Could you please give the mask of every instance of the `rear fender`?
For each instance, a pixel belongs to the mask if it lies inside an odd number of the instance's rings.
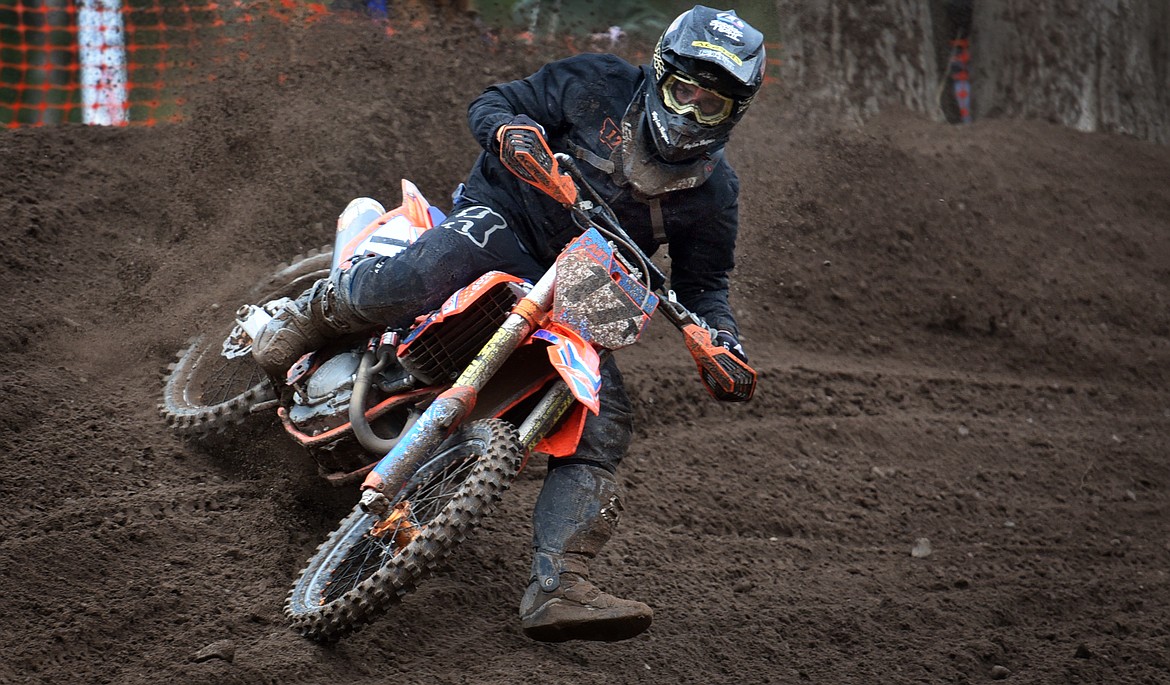
[[[338,218],[332,266],[333,270],[346,269],[352,257],[363,255],[395,256],[416,240],[422,233],[443,220],[442,212],[431,206],[415,185],[406,179],[401,179],[402,205],[387,211],[378,202],[370,198],[357,198],[350,203]]]

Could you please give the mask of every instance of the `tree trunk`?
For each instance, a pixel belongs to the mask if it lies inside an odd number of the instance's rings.
[[[973,42],[973,93],[975,116],[1021,116],[1051,119],[1084,131],[1111,131],[1165,143],[1170,142],[1170,12],[1166,0],[1051,0],[1023,2],[1019,0],[978,0],[975,10],[975,36]]]
[[[941,120],[947,118],[943,108],[952,96],[948,81],[949,45],[963,27],[953,18],[958,5],[972,6],[970,36],[972,109],[976,120],[982,117],[1016,116],[1048,119],[1084,130],[1124,133],[1163,143],[1170,143],[1170,3],[1161,0],[917,0],[776,0],[781,30],[782,86],[809,100],[822,103],[856,121],[876,112],[883,103],[896,102]]]
[[[840,110],[845,116],[858,121],[877,112],[882,102],[896,102],[941,118],[937,102],[941,68],[935,54],[933,28],[928,5],[924,0],[890,0],[881,4],[857,0],[777,0],[782,44],[781,86],[800,90],[802,95]]]

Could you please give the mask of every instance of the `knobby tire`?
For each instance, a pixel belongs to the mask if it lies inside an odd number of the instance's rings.
[[[286,601],[285,612],[292,626],[308,639],[329,643],[357,631],[402,599],[441,564],[492,509],[519,472],[523,451],[514,426],[500,419],[484,419],[463,426],[437,450],[391,501],[395,504],[404,499],[412,503],[411,523],[422,531],[406,544],[398,545],[393,532],[377,537],[369,531],[378,518],[356,507],[317,549],[296,581]]]
[[[249,355],[229,360],[222,355],[222,345],[235,325],[234,310],[220,308],[220,320],[213,330],[206,331],[192,338],[186,348],[179,352],[177,361],[168,367],[164,383],[163,400],[159,407],[160,415],[182,435],[202,436],[243,420],[256,406],[277,398],[272,384]],[[248,294],[246,301],[259,304],[284,296],[295,298],[318,279],[328,275],[331,262],[331,249],[320,249],[300,255],[258,283]]]

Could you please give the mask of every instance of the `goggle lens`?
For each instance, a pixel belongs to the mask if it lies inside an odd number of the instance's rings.
[[[715,125],[723,121],[730,115],[733,105],[732,100],[700,86],[691,80],[676,74],[670,74],[664,82],[662,88],[665,105],[678,115],[691,114],[700,124]]]

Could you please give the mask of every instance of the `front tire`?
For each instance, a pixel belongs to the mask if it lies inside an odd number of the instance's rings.
[[[449,438],[429,460],[420,467],[393,500],[393,504],[409,503],[409,514],[398,525],[378,535],[371,529],[380,519],[356,506],[317,550],[293,586],[284,607],[292,626],[307,638],[330,643],[360,629],[397,602],[442,563],[491,510],[519,472],[523,451],[514,426],[502,420],[489,419],[468,423]]]
[[[178,360],[168,368],[159,410],[164,419],[182,435],[202,436],[245,418],[260,405],[277,398],[271,382],[249,354],[230,359],[223,355],[221,347],[235,325],[234,312],[221,312],[221,320],[212,331],[197,335],[178,356]],[[307,253],[296,258],[257,284],[248,295],[248,301],[262,303],[282,297],[295,298],[319,279],[330,274],[331,250],[324,249]]]

